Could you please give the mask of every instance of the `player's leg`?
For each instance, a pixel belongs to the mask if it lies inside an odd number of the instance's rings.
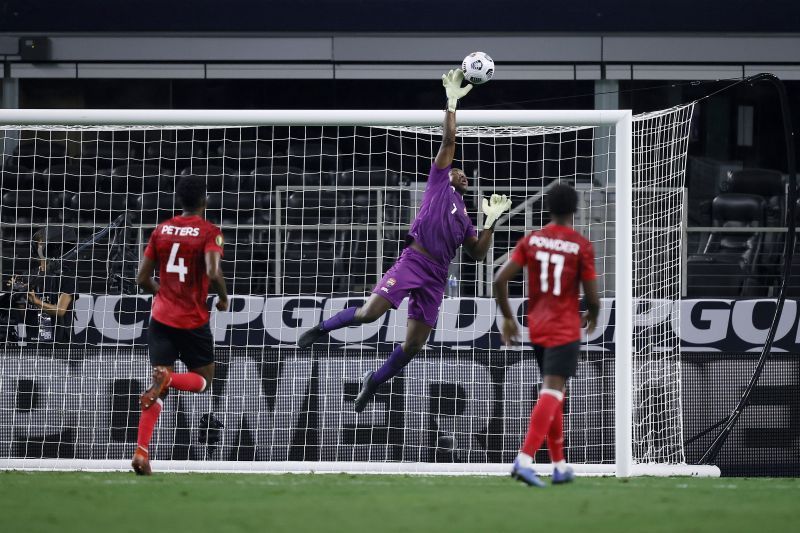
[[[172,378],[171,387],[179,390],[197,393],[205,392],[211,386],[214,374],[214,355],[213,348],[214,340],[208,323],[198,328],[190,330],[181,330],[178,335],[177,342],[181,359],[190,371],[178,374],[173,374]]]
[[[537,361],[543,376],[543,384],[537,401],[532,411],[528,431],[520,451],[512,469],[512,476],[529,484],[539,486],[544,486],[533,471],[533,457],[543,443],[546,437],[551,436],[554,447],[547,446],[551,449],[551,459],[554,464],[553,483],[560,483],[571,481],[573,477],[572,470],[566,466],[563,456],[563,404],[564,392],[567,379],[575,373],[580,344],[576,342],[561,346],[550,348],[535,347]],[[530,478],[529,474],[533,474],[534,479],[525,479]],[[554,421],[557,426],[553,429]]]
[[[580,352],[580,340],[564,345],[546,349],[546,362],[547,368],[544,374],[557,376],[559,378],[551,382],[547,386],[554,388],[562,392],[562,398],[554,414],[553,420],[547,434],[548,448],[554,469],[552,479],[553,484],[567,483],[574,479],[573,469],[566,463],[563,446],[564,439],[563,430],[563,421],[564,401],[566,390],[566,384],[569,378],[575,375]]]
[[[363,376],[360,390],[355,402],[355,412],[361,412],[374,395],[379,386],[399,374],[402,370],[424,346],[432,330],[432,326],[422,321],[409,318],[407,325],[406,338],[404,342],[396,346],[388,358],[378,370],[368,372]]]
[[[406,337],[404,342],[396,346],[390,356],[376,372],[367,372],[362,379],[361,389],[355,401],[355,412],[361,412],[375,393],[379,385],[391,379],[399,373],[424,346],[437,320],[446,281],[446,271],[434,276],[424,265],[414,270],[414,287],[410,292]]]
[[[530,486],[545,487],[544,483],[538,476],[533,467],[533,458],[537,450],[541,447],[552,421],[555,411],[553,403],[556,399],[551,393],[549,387],[553,385],[553,376],[546,374],[544,362],[545,354],[545,349],[540,346],[534,346],[534,353],[541,372],[544,376],[542,388],[540,390],[539,398],[535,404],[530,417],[529,427],[522,446],[513,464],[511,474],[513,478],[525,483]]]
[[[305,332],[298,338],[297,345],[301,348],[306,348],[319,341],[324,340],[331,331],[354,325],[373,322],[383,316],[389,309],[398,307],[406,297],[411,289],[419,284],[419,278],[415,271],[414,262],[403,253],[394,265],[386,272],[381,280],[374,288],[370,297],[362,307],[350,307],[323,321]]]
[[[190,368],[188,372],[182,373],[173,373],[170,387],[178,390],[197,393],[201,393],[208,389],[213,380],[214,370],[214,362],[203,366]]]
[[[149,447],[153,432],[163,405],[163,399],[167,394],[171,379],[174,362],[178,355],[178,350],[170,333],[170,328],[151,319],[148,329],[148,342],[150,362],[153,368],[153,383],[140,398],[142,410],[140,416],[137,437],[137,447],[132,460],[132,466],[135,472],[140,475],[151,475],[151,468],[149,462]]]
[[[201,393],[210,390],[214,383],[215,369],[213,336],[208,323],[200,328],[182,331],[179,339],[180,357],[190,371],[180,374],[173,374],[171,387],[180,390],[197,393]],[[209,412],[202,415],[199,422],[200,434],[200,441],[205,444],[212,445],[219,441],[220,433],[224,426],[213,414],[213,399],[211,400]]]
[[[350,307],[341,311],[329,319],[322,321],[312,328],[303,333],[298,339],[297,343],[300,348],[306,348],[326,337],[332,331],[354,325],[373,322],[384,315],[394,304],[378,294],[373,294],[362,307]]]
[[[563,417],[564,405],[566,398],[566,386],[562,391],[564,395],[559,407],[556,411],[546,438],[548,448],[553,467],[552,483],[556,484],[565,483],[572,481],[574,477],[574,473],[571,467],[566,463],[563,445],[564,441],[563,428]]]

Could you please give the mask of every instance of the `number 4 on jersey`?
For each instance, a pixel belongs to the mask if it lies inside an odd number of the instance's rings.
[[[555,264],[553,279],[554,277],[554,282],[552,292],[553,295],[557,296],[561,294],[561,276],[564,265],[564,256],[560,254],[551,254],[547,252],[539,250],[535,256],[540,263],[540,289],[543,294],[549,291],[549,263]]]
[[[180,283],[185,282],[186,274],[188,273],[188,269],[185,265],[183,257],[176,257],[181,243],[174,243],[171,249],[170,256],[167,265],[166,271],[170,273],[178,273]]]

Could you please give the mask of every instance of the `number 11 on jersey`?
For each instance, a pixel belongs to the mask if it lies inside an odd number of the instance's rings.
[[[561,295],[561,277],[564,265],[564,256],[556,253],[551,254],[547,252],[539,250],[535,256],[540,263],[540,289],[543,294],[549,291],[549,264],[551,263],[555,265],[553,276],[554,280],[552,294],[556,296]]]
[[[185,279],[188,269],[185,265],[184,258],[177,256],[180,245],[180,243],[174,243],[172,246],[169,259],[167,265],[166,271],[170,273],[178,273],[180,283],[185,282]],[[177,263],[175,262],[177,257]]]

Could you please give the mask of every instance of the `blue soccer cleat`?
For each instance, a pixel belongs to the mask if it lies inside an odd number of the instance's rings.
[[[543,488],[547,485],[538,477],[535,471],[531,468],[524,467],[520,465],[518,460],[515,460],[511,473],[511,477],[524,483],[529,486],[533,486]]]
[[[575,476],[573,468],[571,466],[567,466],[564,472],[559,471],[558,469],[554,468],[551,480],[552,484],[561,484],[568,483],[573,481]]]

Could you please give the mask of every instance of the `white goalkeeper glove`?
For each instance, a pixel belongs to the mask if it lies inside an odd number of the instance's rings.
[[[512,204],[511,200],[505,195],[492,194],[489,200],[484,198],[482,202],[482,210],[485,216],[484,229],[491,229],[502,214],[509,210]]]
[[[462,87],[461,85],[464,78],[463,70],[459,69],[453,69],[446,74],[442,75],[442,82],[444,87],[445,87],[447,99],[447,110],[455,113],[458,100],[466,95],[473,87],[472,85],[468,83]]]

